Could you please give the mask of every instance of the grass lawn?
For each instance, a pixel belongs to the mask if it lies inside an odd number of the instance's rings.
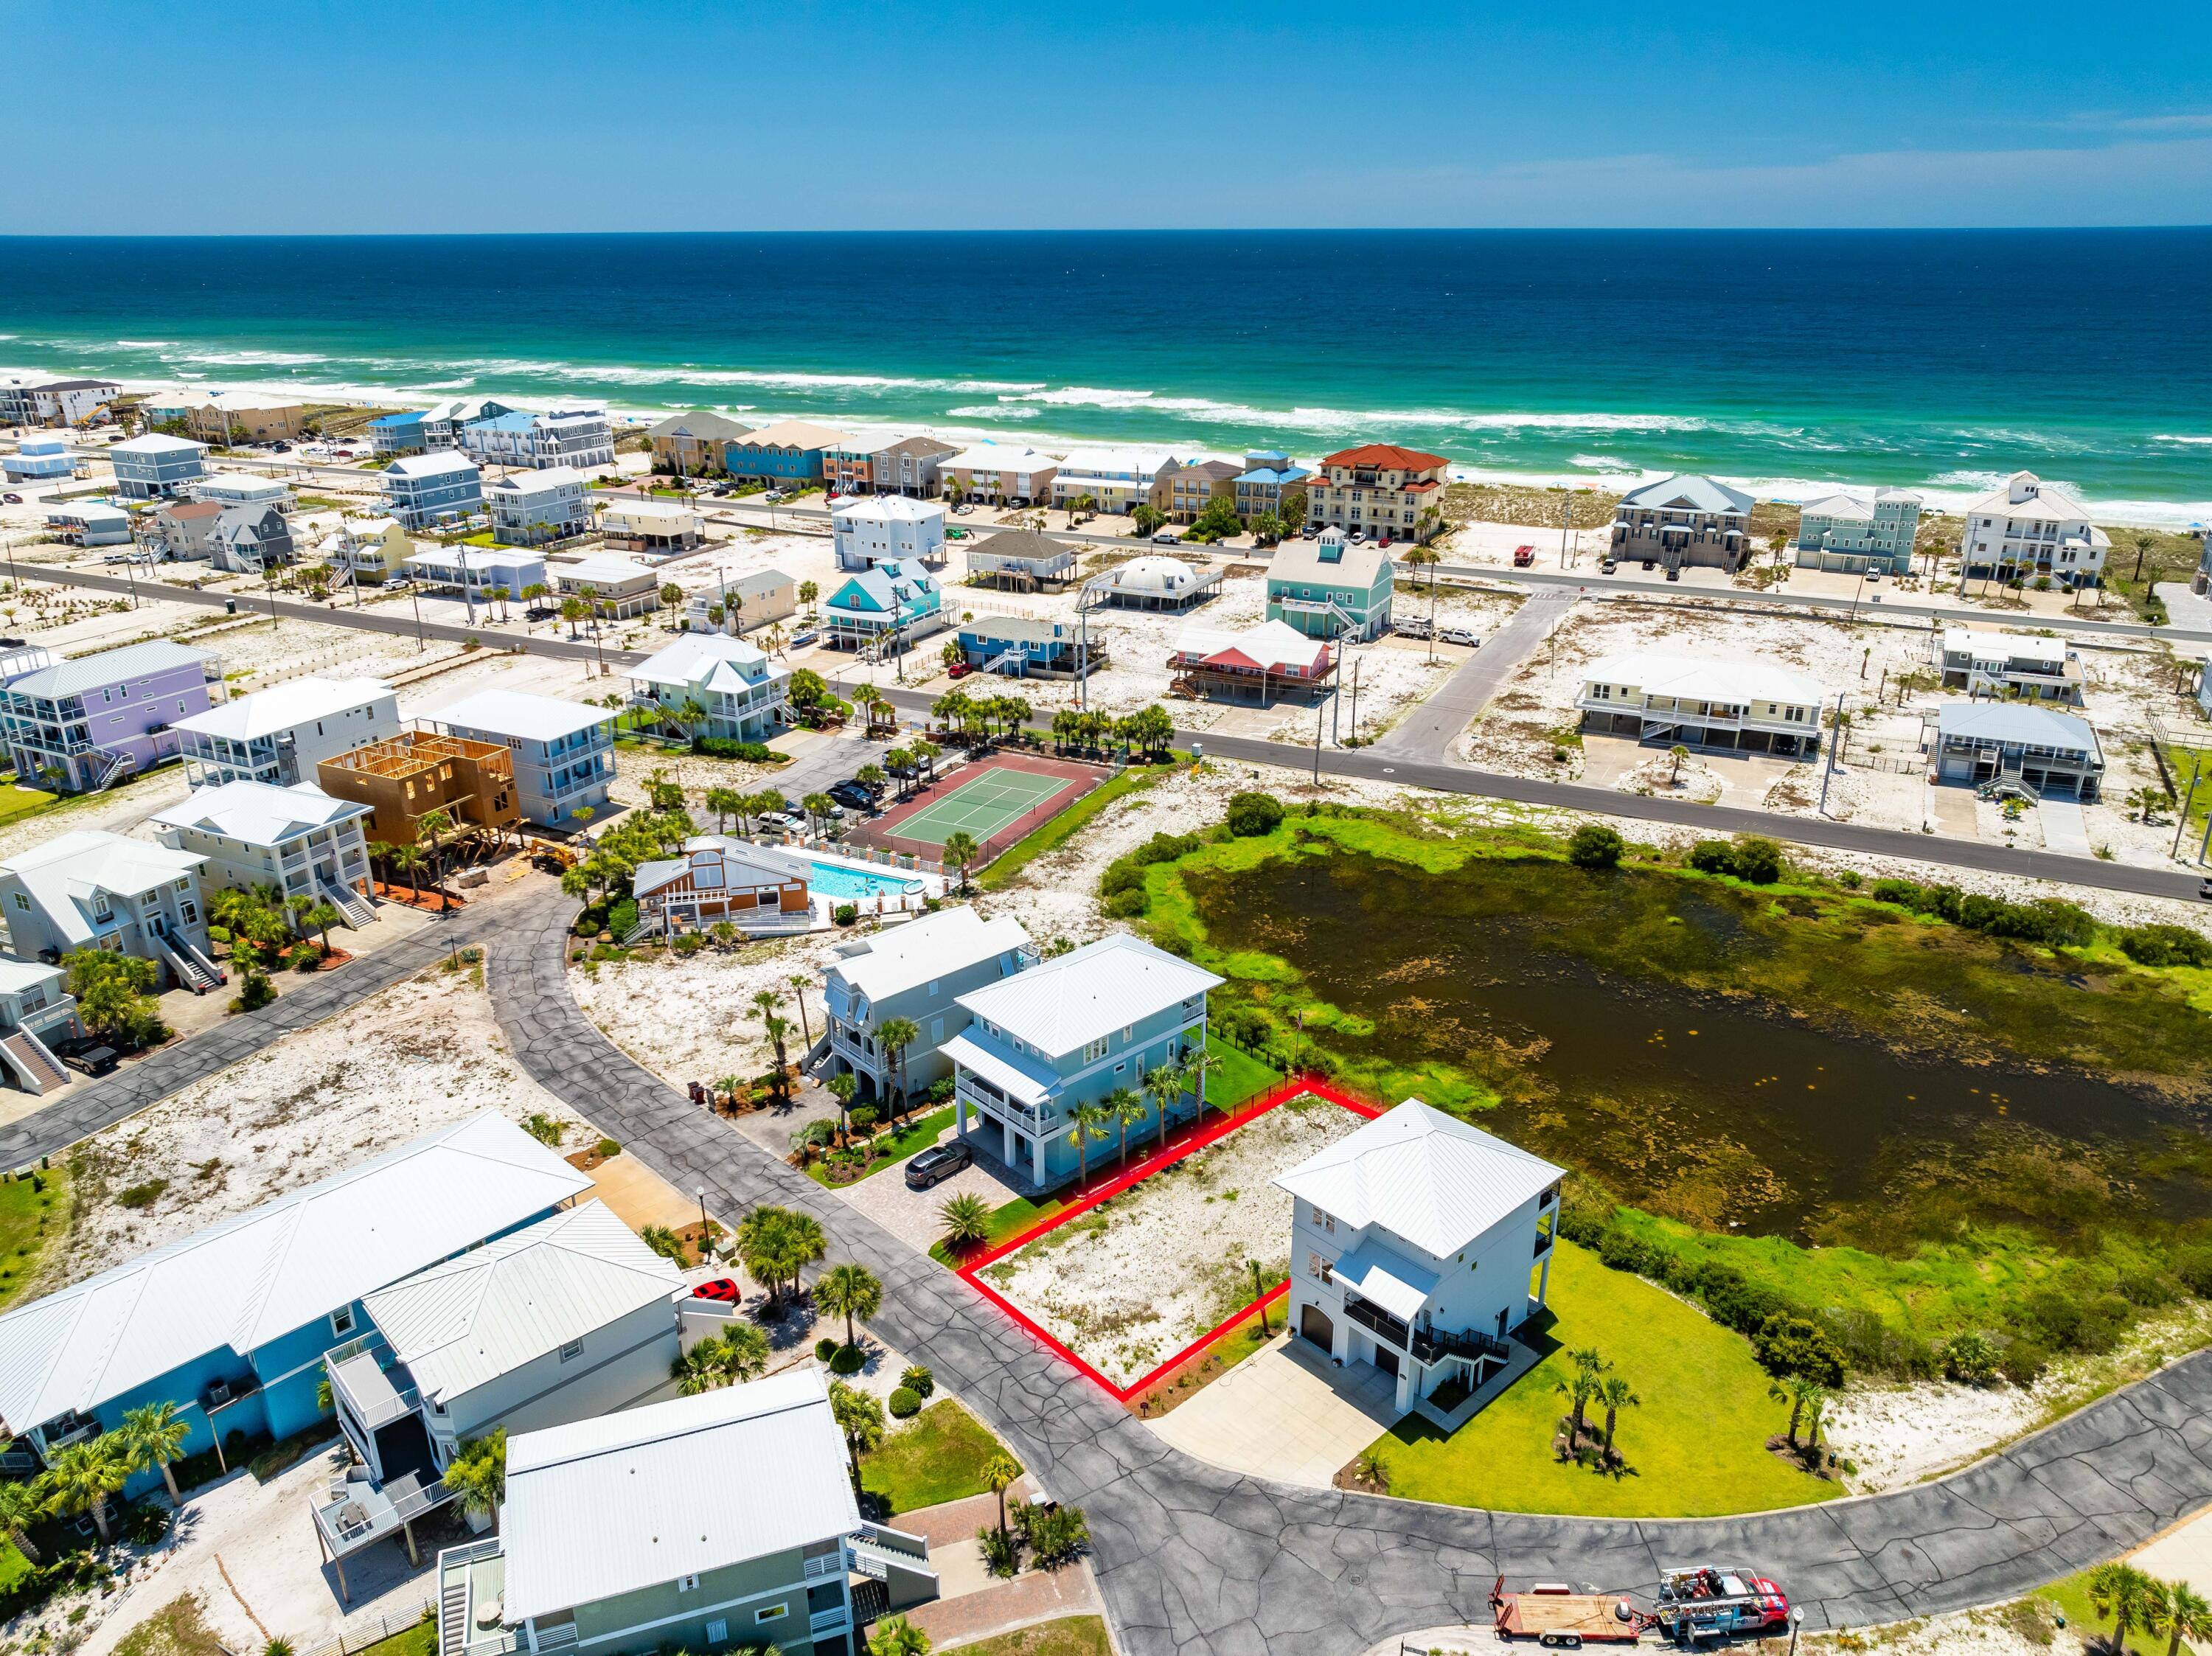
[[[2079,1572],[2037,1590],[2030,1596],[2053,1604],[2066,1618],[2068,1633],[2079,1635],[2084,1643],[2107,1656],[2111,1656],[2110,1628],[2108,1619],[2098,1617],[2090,1602],[2087,1582],[2087,1572]],[[2166,1656],[2168,1641],[2165,1635],[2137,1632],[2130,1635],[2125,1647],[2133,1656]]]
[[[12,1539],[0,1540],[0,1597],[10,1592],[33,1572],[33,1567]]]
[[[983,1253],[1067,1205],[1066,1200],[1049,1197],[1039,1203],[1018,1197],[993,1210],[990,1219],[990,1229],[983,1243],[975,1251]],[[940,1264],[957,1269],[961,1261],[948,1253],[942,1240],[932,1245],[931,1257]]]
[[[1207,1079],[1207,1107],[1215,1108],[1225,1101],[1234,1107],[1282,1080],[1282,1073],[1224,1040],[1212,1039],[1208,1040],[1206,1052],[1219,1060],[1218,1066]]]
[[[930,1404],[909,1422],[894,1426],[878,1447],[860,1457],[863,1488],[884,1499],[894,1514],[988,1492],[981,1473],[985,1464],[1003,1447],[993,1434],[957,1402],[948,1399]]]
[[[1079,1615],[1037,1623],[969,1644],[945,1647],[947,1651],[957,1650],[967,1656],[1113,1656],[1112,1647],[1102,1617]]]
[[[1449,1438],[1413,1416],[1374,1445],[1387,1464],[1390,1494],[1420,1501],[1537,1513],[1621,1517],[1706,1516],[1795,1506],[1835,1497],[1843,1488],[1790,1469],[1764,1449],[1765,1439],[1785,1425],[1787,1410],[1767,1397],[1768,1380],[1743,1339],[1652,1284],[1604,1266],[1592,1255],[1564,1240],[1556,1245],[1549,1291],[1552,1326],[1531,1342],[1545,1354],[1536,1367]],[[1621,1413],[1617,1440],[1628,1469],[1617,1477],[1554,1461],[1550,1443],[1565,1404],[1553,1383],[1571,1370],[1569,1350],[1595,1345],[1643,1400]]]
[[[53,803],[58,796],[52,792],[14,783],[0,784],[0,824],[15,820],[41,810]]]
[[[982,889],[997,891],[1015,883],[1028,863],[1065,845],[1114,801],[1150,787],[1172,769],[1172,766],[1131,766],[1001,852],[985,870],[973,877],[971,883]]]
[[[890,1159],[875,1162],[862,1180],[896,1166],[920,1151],[934,1144],[952,1125],[955,1110],[949,1105],[939,1110],[914,1118],[910,1125],[889,1137],[874,1141],[876,1147],[888,1152]],[[825,1161],[811,1163],[807,1170],[817,1183],[830,1187]]]
[[[438,1629],[434,1621],[426,1619],[404,1631],[351,1652],[349,1656],[436,1656],[438,1646]]]
[[[223,1647],[204,1617],[198,1598],[188,1596],[175,1600],[125,1635],[115,1647],[116,1656],[226,1656]]]
[[[70,1208],[67,1176],[57,1168],[39,1175],[44,1189],[36,1188],[32,1179],[10,1180],[0,1184],[0,1307],[8,1303],[33,1271],[41,1248],[49,1239],[58,1238],[67,1228]]]

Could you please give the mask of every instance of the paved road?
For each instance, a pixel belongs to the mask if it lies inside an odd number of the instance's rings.
[[[1534,594],[1431,695],[1374,745],[1377,752],[1432,761],[1445,760],[1453,740],[1481,713],[1530,653],[1542,643],[1580,595],[1570,588],[1542,590]]]
[[[453,948],[478,943],[501,922],[501,905],[470,906],[371,955],[361,956],[330,974],[289,980],[277,1000],[258,1011],[236,1015],[66,1095],[56,1103],[0,1128],[0,1166],[17,1168],[59,1151],[258,1052],[286,1034],[316,1024],[433,963]],[[210,992],[228,996],[228,987]]]
[[[489,945],[493,1008],[519,1059],[535,1078],[682,1190],[700,1189],[726,1221],[766,1201],[810,1210],[824,1227],[830,1260],[865,1263],[885,1285],[885,1307],[870,1325],[891,1347],[932,1368],[1000,1434],[1054,1496],[1086,1508],[1097,1576],[1120,1648],[1135,1656],[1351,1656],[1398,1632],[1481,1618],[1492,1578],[1572,1580],[1649,1594],[1662,1566],[1710,1558],[1747,1562],[1773,1574],[1816,1628],[1878,1623],[1989,1604],[2117,1554],[2212,1501],[2212,1353],[2202,1352],[1955,1477],[1874,1498],[1723,1520],[1652,1522],[1582,1520],[1441,1507],[1281,1485],[1216,1469],[1176,1452],[1012,1325],[970,1288],[629,1060],[580,1013],[569,992],[563,961],[571,903],[550,893],[510,909]]]
[[[2181,899],[2195,898],[2199,877],[2183,871],[2131,867],[2122,864],[1753,810],[1692,804],[1571,784],[1558,784],[1479,771],[1462,765],[1404,756],[1380,749],[1321,750],[1318,767],[1323,773],[1389,779],[1443,792],[1559,806],[1620,818],[1709,828],[1717,834],[1758,833],[1793,843],[1982,870],[2018,874],[2099,889]],[[1313,763],[1313,749],[1200,731],[1176,732],[1178,744],[1200,743],[1209,755],[1302,770]],[[425,624],[428,634],[458,640],[475,636],[489,646],[572,659],[592,659],[600,654],[591,642],[545,634],[523,637],[476,632],[465,627]],[[301,619],[404,635],[415,631],[411,617],[279,600],[277,612]],[[107,591],[124,590],[121,579],[87,572],[41,569],[33,578]],[[879,685],[892,703],[908,712],[926,713],[936,694]],[[164,587],[163,597],[221,607],[223,596]],[[607,649],[603,659],[616,665],[635,664],[641,653]]]

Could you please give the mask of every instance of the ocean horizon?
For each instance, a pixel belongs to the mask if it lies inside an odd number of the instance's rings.
[[[594,400],[640,417],[699,406],[760,422],[806,416],[838,426],[1232,454],[1262,446],[1306,456],[1385,439],[1438,452],[1471,478],[1612,487],[1679,470],[1705,471],[1782,500],[1844,485],[1913,487],[1953,508],[2019,468],[2072,487],[2107,519],[2180,525],[2212,519],[2212,228],[2126,230],[1788,231],[954,232],[217,238],[0,238],[0,371],[101,374],[138,386],[188,381],[403,405],[463,393]]]

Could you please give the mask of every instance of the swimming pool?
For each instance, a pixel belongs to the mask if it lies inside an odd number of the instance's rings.
[[[919,878],[892,874],[878,874],[836,864],[816,861],[811,864],[815,873],[811,883],[812,891],[832,898],[854,899],[884,895],[910,895],[921,894],[925,887]]]

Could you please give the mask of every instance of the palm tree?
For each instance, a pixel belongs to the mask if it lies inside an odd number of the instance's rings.
[[[507,1431],[503,1426],[465,1445],[445,1471],[444,1482],[463,1512],[480,1520],[491,1518],[504,1501],[507,1460]]]
[[[1169,1130],[1172,1107],[1180,1097],[1183,1089],[1183,1075],[1173,1063],[1164,1062],[1142,1074],[1139,1084],[1158,1110],[1163,1143]]]
[[[882,1284],[866,1267],[854,1263],[841,1263],[825,1270],[814,1285],[814,1301],[817,1308],[843,1317],[847,1326],[847,1346],[856,1344],[855,1318],[864,1320],[874,1316],[881,1307],[883,1298]]]
[[[330,928],[345,918],[337,907],[326,901],[319,901],[311,904],[301,913],[300,919],[303,924],[314,929],[319,934],[323,952],[326,955],[331,952]]]
[[[838,1140],[841,1146],[849,1143],[850,1133],[849,1112],[859,1085],[854,1073],[847,1072],[832,1076],[825,1084],[836,1103],[840,1113]]]
[[[2184,1582],[2157,1582],[2158,1593],[2153,1607],[2152,1631],[2166,1633],[2169,1640],[2166,1656],[2178,1656],[2184,1639],[2200,1644],[2212,1637],[2212,1603]]]
[[[816,792],[805,795],[801,801],[802,810],[806,813],[817,835],[823,832],[823,825],[836,808],[836,803],[826,792]]]
[[[957,1253],[983,1241],[990,1232],[990,1208],[982,1197],[970,1192],[949,1197],[940,1206],[938,1214],[946,1230],[945,1240],[951,1250]]]
[[[872,1396],[846,1385],[842,1380],[831,1380],[829,1391],[833,1416],[847,1443],[852,1477],[856,1492],[860,1489],[861,1474],[858,1461],[858,1453],[876,1448],[882,1441],[885,1429],[883,1407]]]
[[[130,1469],[135,1471],[158,1465],[173,1506],[181,1501],[171,1464],[180,1458],[191,1429],[189,1422],[179,1417],[178,1404],[163,1400],[125,1411],[121,1433]]]
[[[43,1516],[42,1494],[34,1483],[18,1480],[0,1481],[0,1532],[4,1532],[27,1559],[34,1565],[41,1562],[39,1550],[31,1542],[27,1531]]]
[[[1609,1366],[1595,1348],[1586,1348],[1571,1352],[1575,1372],[1555,1381],[1555,1392],[1570,1398],[1572,1429],[1570,1441],[1571,1447],[1577,1446],[1584,1429],[1584,1415],[1588,1404],[1597,1392],[1603,1372]]]
[[[912,1624],[903,1614],[893,1614],[878,1621],[867,1643],[868,1656],[927,1656],[932,1641],[922,1629]]]
[[[1689,751],[1686,745],[1677,743],[1669,748],[1669,755],[1673,762],[1670,775],[1670,786],[1678,780],[1680,769],[1683,761],[1689,756]]]
[[[775,1058],[775,1085],[780,1095],[788,1084],[785,1038],[788,1030],[788,1021],[778,1016],[777,1009],[782,1003],[782,997],[774,990],[764,989],[753,995],[750,1004],[773,1047]]]
[[[106,1510],[110,1498],[122,1489],[129,1474],[128,1459],[112,1434],[105,1434],[94,1439],[70,1444],[52,1454],[44,1480],[49,1510],[70,1518],[89,1513],[103,1545],[111,1541]]]
[[[942,754],[941,745],[927,737],[918,737],[910,743],[909,750],[916,762],[925,769],[928,781],[934,783],[934,760]]]
[[[2140,580],[2143,562],[2148,552],[2156,543],[2156,537],[2148,532],[2137,531],[2131,539],[2137,555],[2130,579]]]
[[[807,1019],[805,994],[811,981],[806,974],[792,974],[787,980],[799,1013],[804,1045],[811,1051],[813,1045],[811,1034],[811,1027]]]
[[[875,1031],[877,1040],[892,1059],[897,1077],[896,1100],[893,1113],[895,1117],[902,1118],[906,1113],[908,1091],[904,1060],[906,1052],[921,1036],[920,1027],[913,1021],[902,1016],[884,1021]]]
[[[819,596],[820,588],[817,583],[812,580],[806,580],[799,583],[796,589],[796,596],[799,603],[807,606],[810,614]]]
[[[1113,1113],[1105,1104],[1097,1101],[1088,1101],[1076,1105],[1066,1113],[1070,1126],[1066,1138],[1079,1150],[1079,1185],[1087,1180],[1087,1149],[1089,1142],[1107,1138],[1109,1130],[1107,1125]]]
[[[444,810],[431,810],[417,819],[415,833],[418,846],[427,841],[428,852],[432,862],[434,885],[440,890],[442,913],[450,908],[450,897],[442,886],[443,869],[441,836],[451,831],[453,827],[452,818]]]
[[[1613,1453],[1617,1413],[1621,1408],[1640,1406],[1640,1399],[1624,1377],[1613,1374],[1601,1380],[1594,1394],[1595,1400],[1605,1408],[1603,1453],[1609,1461]]]
[[[861,766],[854,773],[854,780],[872,791],[879,790],[887,779],[883,768],[873,764]]]
[[[2130,1635],[2151,1629],[2158,1596],[2157,1583],[2137,1566],[2116,1562],[2098,1565],[2088,1571],[2086,1585],[2091,1606],[2098,1617],[2113,1622],[2109,1644],[2116,1651],[2123,1651]]]
[[[826,1245],[820,1223],[811,1216],[772,1205],[755,1209],[738,1226],[736,1239],[739,1256],[748,1273],[769,1289],[771,1306],[780,1303],[781,1285],[787,1281],[795,1285],[804,1266],[822,1257]]]
[[[722,833],[728,816],[741,814],[744,805],[744,796],[727,786],[709,788],[705,796],[705,806],[714,812],[717,819],[717,834]]]
[[[998,1499],[999,1520],[998,1530],[1002,1539],[1006,1534],[1006,1491],[1022,1475],[1023,1467],[1002,1449],[992,1455],[981,1469],[980,1476]]]
[[[1219,1055],[1202,1047],[1190,1055],[1184,1062],[1182,1068],[1187,1079],[1185,1088],[1197,1101],[1198,1113],[1201,1117],[1206,1101],[1206,1078],[1221,1066]],[[1218,1098],[1218,1107],[1226,1117],[1234,1114],[1236,1101],[1225,1096]]]
[[[980,855],[980,848],[974,838],[964,830],[958,830],[948,836],[942,847],[944,863],[958,870],[961,891],[968,890],[968,870]]]
[[[392,848],[389,853],[389,861],[409,877],[411,894],[419,901],[420,897],[419,870],[425,858],[421,847],[411,845]]]
[[[1119,1165],[1125,1170],[1128,1154],[1128,1132],[1131,1125],[1145,1120],[1150,1110],[1145,1096],[1131,1088],[1121,1086],[1115,1089],[1107,1095],[1103,1101],[1119,1133]]]
[[[1769,1397],[1776,1402],[1785,1402],[1790,1404],[1790,1415],[1785,1434],[1786,1441],[1794,1448],[1798,1446],[1798,1434],[1802,1420],[1808,1408],[1813,1409],[1816,1422],[1814,1439],[1817,1442],[1817,1418],[1820,1408],[1826,1404],[1826,1390],[1814,1380],[1801,1375],[1787,1375],[1771,1383],[1769,1388]]]
[[[757,1325],[742,1319],[731,1322],[722,1336],[704,1338],[692,1350],[672,1361],[671,1376],[684,1395],[691,1395],[756,1379],[765,1371],[771,1353],[767,1336]]]

